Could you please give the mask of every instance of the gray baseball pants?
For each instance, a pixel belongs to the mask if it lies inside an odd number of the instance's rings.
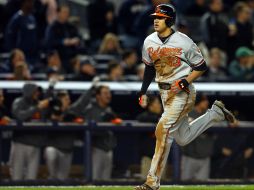
[[[217,122],[224,120],[224,115],[220,108],[214,105],[203,115],[196,119],[190,123],[188,121],[188,114],[193,108],[195,101],[196,95],[195,86],[191,85],[189,86],[190,92],[189,94],[183,91],[177,94],[176,95],[169,90],[160,90],[161,97],[163,105],[164,111],[156,127],[155,135],[156,137],[156,145],[154,154],[149,172],[145,183],[154,189],[158,189],[160,185],[160,181],[163,170],[164,169],[173,139],[181,146],[188,144],[207,129],[212,126]]]
[[[63,180],[68,178],[69,172],[71,167],[72,159],[72,152],[64,152],[54,147],[46,147],[45,150],[44,154],[45,152],[46,161],[49,173],[49,179],[56,179]]]
[[[10,157],[10,166],[11,172],[10,170],[12,180],[21,180],[25,179],[28,180],[32,180],[36,179],[39,165],[40,153],[40,148],[38,147],[27,145],[20,143],[16,142],[12,142],[11,146]]]

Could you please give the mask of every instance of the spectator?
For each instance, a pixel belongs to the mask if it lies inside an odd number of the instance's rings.
[[[79,59],[81,58],[77,57],[76,58],[72,60],[73,70],[74,72],[72,73],[75,73],[74,80],[83,81],[92,81],[92,80],[96,75],[96,70],[94,64],[95,66],[95,61],[91,58]]]
[[[217,47],[226,52],[227,46],[228,32],[228,28],[224,18],[223,17],[222,13],[221,13],[223,9],[223,1],[221,0],[210,0],[209,3],[209,11],[202,16],[201,23],[201,33],[203,36],[203,41],[205,42],[209,49],[214,48],[212,47]]]
[[[116,56],[118,58],[122,52],[122,51],[119,41],[118,37],[115,34],[111,33],[107,33],[104,37],[102,42],[99,48],[99,49],[98,53],[101,54],[108,54]]]
[[[236,51],[235,55],[236,59],[231,62],[229,68],[229,72],[233,79],[237,81],[249,81],[253,80],[254,74],[253,51],[246,47],[239,47]]]
[[[146,0],[126,0],[121,3],[118,14],[120,30],[122,39],[122,43],[123,47],[128,48],[133,48],[137,49],[139,48],[137,42],[138,44],[137,39],[136,32],[134,28],[134,25],[135,21],[142,12],[147,8],[148,4]]]
[[[103,81],[122,81],[124,80],[123,71],[124,73],[123,69],[119,63],[115,61],[111,61],[108,66],[108,71],[107,75],[103,75],[99,78]]]
[[[136,66],[138,59],[138,58],[137,54],[135,50],[128,50],[124,51],[124,52],[122,56],[122,62],[121,60],[120,64],[124,70],[124,74],[127,75],[135,75],[136,73]]]
[[[194,3],[189,6],[185,12],[185,15],[188,16],[201,17],[207,10],[206,4],[204,3],[206,3],[205,0],[195,0]]]
[[[210,161],[213,151],[214,141],[213,137],[209,136],[209,135],[205,133],[203,134],[202,134],[189,144],[186,146],[182,147],[182,153],[181,178],[183,180],[193,180],[204,181],[209,179],[210,171]],[[204,95],[199,95],[196,100],[194,109],[189,114],[189,118],[191,122],[206,112],[208,108],[209,104],[208,98]]]
[[[228,79],[225,69],[223,68],[223,64],[225,65],[223,56],[223,52],[218,48],[213,48],[210,50],[209,57],[209,62],[208,60],[209,69],[206,75],[207,80],[212,81],[221,81]]]
[[[26,63],[24,62],[19,62],[15,65],[13,77],[9,79],[14,80],[30,80],[31,78],[30,72]]]
[[[11,121],[10,114],[6,108],[4,104],[5,97],[4,96],[3,90],[0,90],[0,125],[6,125],[10,123]]]
[[[45,157],[49,173],[49,179],[53,179],[64,180],[68,178],[69,172],[71,167],[73,151],[76,134],[71,132],[65,133],[67,132],[60,132],[52,132],[48,133],[47,146],[45,149]],[[54,122],[71,122],[75,121],[75,117],[68,114],[68,110],[71,102],[68,92],[64,91],[58,92],[56,97],[52,103],[51,107],[52,107],[50,116],[50,120]]]
[[[230,23],[229,24],[229,34],[228,51],[229,61],[231,61],[234,57],[234,53],[237,49],[239,47],[244,46],[250,48],[252,48],[253,34],[253,26],[250,21],[251,21],[251,11],[249,7],[246,3],[242,2],[238,2],[234,7],[235,17],[231,19]]]
[[[152,160],[153,152],[155,145],[155,137],[153,133],[151,133],[144,135],[140,136],[140,145],[141,149],[140,152],[142,157],[141,160],[141,174],[142,178],[146,178],[146,176],[150,167],[151,162]],[[160,99],[156,96],[152,96],[154,97],[149,97],[149,103],[146,111],[138,115],[136,119],[140,122],[151,123],[157,123],[160,118],[162,111],[162,107]]]
[[[55,68],[53,69],[59,72],[57,73],[64,74],[65,72],[65,71],[62,65],[62,62],[58,52],[55,50],[50,51],[47,55],[47,68]]]
[[[132,35],[130,36],[135,35],[135,31],[133,31],[133,26],[134,22],[137,18],[145,9],[148,6],[146,1],[144,0],[126,0],[122,2],[119,9],[119,13],[118,15],[119,19],[119,23],[123,33],[125,34]]]
[[[50,24],[51,24],[56,20],[57,16],[57,0],[37,0],[35,1],[34,10],[35,8],[34,14],[38,24],[38,31],[39,39],[42,40],[44,39],[46,29],[49,23]]]
[[[20,180],[25,179],[29,180],[36,179],[39,164],[40,152],[40,147],[44,145],[45,140],[45,136],[43,133],[23,131],[14,131],[11,148],[10,162],[11,168],[11,176],[12,180]],[[48,108],[49,103],[48,99],[39,100],[40,92],[39,87],[32,83],[26,83],[23,88],[23,96],[15,99],[12,105],[12,116],[19,122],[31,121],[36,120],[42,120],[43,116],[42,111]]]
[[[99,122],[114,122],[117,117],[109,105],[112,97],[109,87],[101,85],[97,86],[99,87],[94,87],[87,92],[82,95],[71,107],[71,111],[77,115],[82,117],[88,122],[92,121]],[[113,149],[116,145],[116,139],[112,131],[106,130],[104,131],[96,132],[92,134],[93,149],[92,156],[93,164],[92,168],[93,172],[93,180],[107,180],[111,178],[112,169],[113,165]],[[93,95],[94,91],[96,102],[91,100]]]
[[[32,14],[33,8],[33,0],[22,0],[21,3],[21,9],[15,14],[14,14],[10,20],[6,29],[6,44],[7,50],[11,51],[12,50],[16,48],[20,49],[25,53],[27,61],[31,70],[34,70],[37,64],[38,58],[38,49],[39,45],[38,43],[37,28],[37,24],[34,15]]]
[[[104,36],[108,33],[112,33],[117,34],[117,22],[116,17],[114,13],[114,4],[106,0],[95,0],[88,8],[88,20],[89,28],[90,32],[91,42],[101,41]]]
[[[15,67],[17,64],[17,63],[21,62],[25,62],[25,56],[23,51],[19,49],[13,49],[10,54],[10,58],[4,63],[0,65],[0,72],[3,73],[11,73],[13,72]]]
[[[78,53],[80,49],[81,45],[81,39],[79,35],[78,30],[73,25],[68,22],[68,20],[70,13],[69,7],[67,5],[63,5],[58,8],[58,11],[57,20],[50,25],[48,27],[46,31],[46,38],[45,40],[49,51],[53,50],[57,50],[63,63],[63,66],[65,70],[70,72],[71,70],[71,66],[70,62]]]

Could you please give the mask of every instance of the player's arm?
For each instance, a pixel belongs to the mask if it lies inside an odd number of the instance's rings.
[[[182,79],[176,81],[172,84],[171,89],[174,93],[177,93],[183,90],[188,93],[189,93],[189,91],[188,87],[190,83],[191,83],[201,76],[207,69],[208,68],[205,61],[203,61],[200,65],[193,67],[193,70],[186,78]]]
[[[154,66],[152,66],[145,64],[145,68],[143,80],[142,84],[141,89],[138,93],[139,99],[139,103],[141,107],[145,108],[147,105],[147,96],[145,95],[149,86],[153,80],[155,76],[156,72]]]
[[[155,76],[155,72],[156,74],[154,66],[152,66],[145,64],[145,68],[143,80],[140,93],[143,95],[144,93],[145,95],[149,86],[153,80]]]
[[[186,77],[186,79],[189,84],[196,80],[198,78],[202,75],[204,74],[204,73],[208,68],[205,61],[199,66],[198,67],[194,67],[192,72]]]

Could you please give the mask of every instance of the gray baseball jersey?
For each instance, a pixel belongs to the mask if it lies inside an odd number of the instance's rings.
[[[192,69],[201,65],[205,62],[201,52],[197,46],[189,37],[182,33],[177,31],[172,34],[164,43],[160,40],[156,32],[153,33],[146,38],[144,42],[142,53],[142,59],[145,64],[152,65],[156,68],[156,75],[155,82],[171,83],[176,80],[183,77],[188,76]]]

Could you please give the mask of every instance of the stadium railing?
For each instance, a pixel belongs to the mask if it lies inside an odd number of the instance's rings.
[[[142,123],[135,121],[125,121],[121,124],[103,123],[98,123],[94,122],[81,124],[65,123],[54,123],[46,122],[48,123],[36,122],[12,123],[7,126],[0,126],[0,163],[2,160],[2,135],[3,131],[11,131],[15,130],[24,131],[39,131],[37,132],[46,131],[66,131],[79,132],[79,134],[83,134],[84,141],[83,150],[84,158],[83,162],[85,167],[84,173],[84,177],[88,183],[92,182],[92,176],[91,139],[91,131],[107,130],[111,130],[117,132],[130,132],[134,133],[141,132],[150,132],[154,131],[155,125],[147,123]],[[228,132],[233,132],[254,133],[254,122],[241,121],[239,123],[239,127],[232,128],[228,127],[226,123],[222,123],[209,129],[208,131],[213,132],[219,133]],[[173,156],[172,160],[173,172],[173,181],[179,181],[180,177],[180,149],[178,145],[174,143],[172,148]]]

